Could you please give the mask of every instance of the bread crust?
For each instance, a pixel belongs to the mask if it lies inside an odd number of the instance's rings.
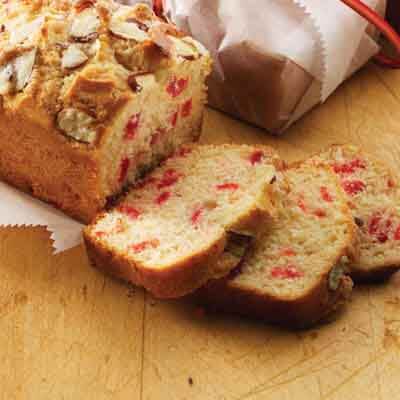
[[[23,101],[19,107],[11,112],[2,112],[0,118],[0,176],[7,182],[31,194],[40,199],[55,205],[69,215],[83,222],[89,222],[104,207],[106,200],[101,190],[99,175],[99,161],[95,150],[67,138],[59,133],[45,115],[39,124],[36,120],[40,114],[38,110],[35,120],[26,115],[25,110],[32,110],[32,115],[36,112],[35,108]]]
[[[213,276],[213,272],[217,261],[226,244],[225,237],[212,245],[209,249],[184,260],[170,268],[161,270],[145,268],[129,260],[121,254],[112,250],[108,249],[99,242],[94,240],[85,230],[84,235],[84,239],[89,259],[93,266],[107,274],[145,288],[151,292],[155,297],[162,298],[175,298],[186,295],[205,283]]]
[[[342,277],[337,290],[330,290],[329,285],[329,271],[321,279],[318,285],[313,287],[307,294],[294,300],[287,300],[263,294],[256,291],[229,284],[227,278],[210,282],[192,296],[195,301],[206,305],[213,309],[237,314],[242,316],[260,319],[268,323],[275,324],[292,329],[303,329],[308,328],[330,317],[349,300],[353,285],[352,280],[347,276]]]

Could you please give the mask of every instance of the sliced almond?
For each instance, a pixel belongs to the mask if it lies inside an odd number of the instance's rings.
[[[129,39],[134,40],[138,42],[142,42],[149,39],[149,35],[144,31],[134,22],[127,22],[121,21],[117,19],[112,19],[109,28],[112,33],[116,35],[125,39]]]
[[[16,58],[14,62],[15,74],[15,86],[17,91],[22,90],[28,83],[31,77],[36,56],[36,48],[29,51]]]
[[[94,56],[100,51],[101,45],[99,40],[97,40],[93,42],[88,49],[87,48],[86,54],[91,57]]]
[[[78,67],[85,63],[88,59],[88,56],[81,50],[77,44],[71,44],[66,50],[63,55],[62,62],[62,68],[65,69],[69,69]]]
[[[33,39],[40,30],[41,26],[43,25],[44,19],[43,17],[40,17],[28,23],[22,23],[18,26],[14,27],[10,30],[10,36],[9,40],[11,45],[15,45],[21,43],[22,43],[28,39]]]
[[[168,30],[168,25],[164,23],[157,23],[151,27],[149,32],[151,40],[156,44],[168,55],[172,55],[174,50],[174,43],[171,39],[171,36],[167,34]]]
[[[209,52],[203,44],[196,40],[191,37],[188,36],[181,39],[182,41],[191,45],[195,48],[200,55],[204,56],[209,54]]]
[[[96,10],[93,6],[85,9],[81,12],[75,15],[71,26],[70,35],[75,38],[82,40],[88,40],[96,35],[99,27],[100,27],[100,20]]]
[[[93,126],[95,119],[87,114],[79,110],[72,108],[68,108],[61,111],[58,115],[57,119],[59,128],[68,136],[74,138],[75,140],[87,143],[93,143],[96,139],[97,133]]]
[[[12,85],[12,81],[14,70],[13,65],[10,63],[0,68],[0,95],[2,95],[10,93],[12,89],[13,83]]]
[[[198,58],[199,54],[196,49],[192,44],[187,43],[187,42],[173,36],[169,36],[170,40],[173,42],[174,50],[175,54],[184,58]]]

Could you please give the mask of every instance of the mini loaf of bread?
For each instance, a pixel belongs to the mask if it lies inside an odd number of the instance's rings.
[[[53,203],[72,216],[85,222],[91,220],[104,206],[108,197],[118,194],[124,186],[135,181],[142,173],[158,163],[182,144],[194,141],[199,137],[206,94],[205,80],[210,71],[210,58],[203,46],[157,17],[150,8],[142,4],[133,7],[121,5],[110,0],[14,0],[0,3],[0,174],[2,178],[44,200]]]
[[[278,217],[254,243],[243,259],[239,267],[227,278],[211,281],[194,295],[198,299],[214,308],[262,319],[266,321],[292,327],[304,327],[312,325],[327,316],[343,304],[348,298],[352,289],[352,282],[345,272],[347,259],[357,255],[356,227],[339,183],[334,174],[325,166],[300,165],[291,168],[285,173],[286,181],[277,181],[279,212]]]
[[[118,277],[146,288],[159,298],[171,298],[183,296],[197,289],[210,279],[226,275],[236,266],[252,237],[265,227],[274,209],[273,199],[270,195],[280,163],[276,155],[267,148],[246,146],[225,145],[221,146],[190,146],[181,149],[128,193],[125,199],[114,209],[99,216],[94,223],[86,228],[84,235],[89,257],[95,266]],[[225,253],[224,262],[218,262]]]
[[[400,268],[400,187],[397,180],[389,169],[384,163],[365,153],[359,147],[352,145],[334,146],[312,158],[311,163],[328,163],[339,177],[358,228],[360,244],[360,256],[358,260],[350,265],[352,277],[358,281],[375,281],[385,279]]]

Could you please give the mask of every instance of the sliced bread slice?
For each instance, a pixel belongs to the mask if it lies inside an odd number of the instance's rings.
[[[200,287],[211,278],[225,275],[237,265],[237,258],[225,263],[216,262],[225,251],[236,244],[241,248],[249,242],[246,237],[255,235],[274,212],[272,189],[281,162],[270,148],[232,145],[214,146],[195,146],[183,148],[131,190],[119,205],[110,211],[102,214],[83,233],[90,259],[99,268],[135,284],[143,286],[159,298],[173,298],[185,295]]]
[[[359,147],[352,145],[335,145],[312,158],[312,162],[324,162],[330,165],[339,177],[358,228],[360,244],[360,256],[358,260],[350,265],[352,278],[357,281],[379,281],[385,279],[400,268],[400,188],[397,180],[387,166],[370,155],[363,152]]]
[[[214,308],[259,318],[270,322],[293,327],[306,327],[320,320],[335,310],[347,300],[352,289],[352,281],[345,273],[345,261],[356,254],[356,227],[337,179],[328,166],[313,166],[304,164],[288,169],[285,176],[289,185],[289,190],[282,182],[277,184],[278,192],[279,215],[266,232],[256,240],[243,259],[241,264],[229,277],[211,281],[203,288],[196,292],[195,297]]]

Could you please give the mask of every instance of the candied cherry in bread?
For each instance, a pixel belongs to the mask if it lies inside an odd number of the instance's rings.
[[[169,169],[164,172],[163,176],[157,186],[158,189],[162,189],[173,185],[178,182],[178,180],[183,176],[177,172],[177,171],[173,169]]]
[[[351,196],[354,196],[362,192],[366,189],[366,186],[364,182],[360,180],[346,180],[342,182],[342,186],[346,193]]]
[[[127,158],[125,158],[121,160],[119,176],[119,181],[120,183],[124,182],[127,176],[130,165],[130,160]]]
[[[221,184],[217,185],[217,190],[223,191],[224,190],[229,190],[234,191],[238,189],[239,189],[239,184],[235,183],[223,183],[225,184]]]
[[[178,79],[177,77],[173,77],[173,78],[168,85],[166,90],[173,98],[177,97],[181,94],[182,94],[184,90],[188,87],[188,84],[189,80],[185,78],[182,78]]]
[[[132,115],[127,124],[125,127],[125,134],[124,139],[129,140],[130,140],[134,139],[137,133],[139,127],[140,121],[140,112],[136,114]]]
[[[171,196],[171,192],[162,192],[156,199],[156,204],[161,205],[168,201]]]
[[[147,249],[152,248],[154,249],[158,247],[159,246],[159,242],[157,239],[154,239],[145,241],[135,244],[131,245],[131,249],[136,253],[140,253],[146,250]]]
[[[363,169],[367,168],[366,167],[366,163],[364,160],[360,159],[353,159],[353,160],[343,163],[335,163],[333,166],[334,171],[339,174],[352,174],[356,172],[356,170]]]
[[[304,272],[298,269],[295,265],[291,264],[286,265],[288,266],[280,266],[274,267],[271,271],[271,276],[272,278],[283,279],[293,279],[300,278],[304,276]]]
[[[141,212],[139,210],[132,206],[126,205],[121,205],[118,209],[120,212],[126,215],[131,219],[138,219],[141,214]]]
[[[260,163],[261,162],[264,155],[264,152],[260,150],[256,150],[258,151],[254,151],[250,156],[250,161],[252,165],[255,165]]]
[[[327,187],[324,186],[320,188],[320,191],[322,199],[327,202],[331,202],[333,201],[333,197],[332,196],[329,192]]]

